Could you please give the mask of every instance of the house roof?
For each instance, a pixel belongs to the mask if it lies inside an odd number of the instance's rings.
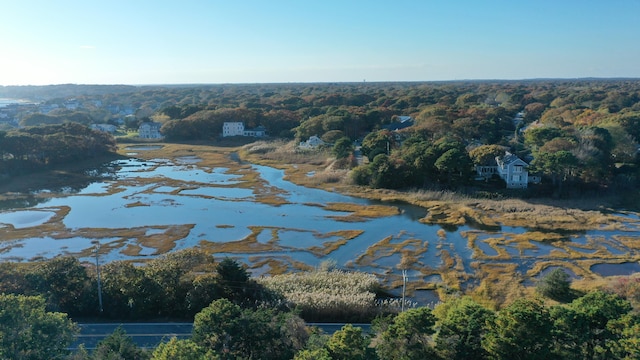
[[[517,156],[507,151],[503,157],[496,157],[496,162],[497,162],[499,166],[506,166],[517,163],[521,163],[521,165],[527,166],[528,164]]]

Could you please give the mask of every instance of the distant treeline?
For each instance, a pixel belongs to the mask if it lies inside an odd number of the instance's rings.
[[[28,127],[7,131],[0,131],[0,169],[3,174],[19,174],[48,166],[84,160],[115,152],[116,148],[115,139],[109,134],[91,129],[84,125],[72,122],[62,124]]]
[[[575,80],[357,83],[207,85],[195,86],[104,87],[67,86],[32,88],[31,91],[60,90],[59,98],[49,98],[48,103],[61,102],[65,94],[72,93],[79,106],[72,114],[63,114],[84,123],[122,122],[122,115],[115,110],[124,107],[135,110],[134,121],[125,118],[125,124],[134,130],[141,121],[149,119],[163,123],[162,132],[168,141],[207,140],[214,142],[219,138],[224,121],[243,121],[246,128],[265,126],[270,137],[305,140],[314,134],[330,144],[341,138],[363,141],[363,152],[371,162],[355,171],[355,181],[366,186],[399,188],[422,187],[459,189],[476,185],[472,181],[477,160],[492,158],[488,156],[474,156],[472,152],[494,155],[507,150],[531,164],[530,171],[543,176],[543,184],[534,193],[566,195],[571,191],[577,196],[609,190],[616,192],[637,188],[639,182],[640,102],[640,79],[581,79]],[[55,122],[62,119],[38,115],[20,115],[23,126]],[[398,116],[411,116],[413,124],[395,132]],[[23,89],[4,89],[8,93]]]

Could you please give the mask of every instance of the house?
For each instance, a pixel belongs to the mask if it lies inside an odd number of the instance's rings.
[[[496,157],[497,169],[498,174],[506,183],[507,188],[527,188],[528,180],[528,164],[517,156],[508,152],[507,151],[503,157]]]
[[[92,124],[91,127],[91,129],[105,132],[110,133],[112,134],[116,132],[116,126],[111,124]]]
[[[162,139],[163,137],[161,133],[160,134],[160,129],[162,124],[157,122],[144,122],[140,124],[138,132],[139,132],[139,137],[145,139]]]
[[[240,122],[224,122],[223,125],[222,137],[239,136],[243,136],[244,134],[244,123]]]
[[[262,137],[266,136],[266,128],[263,126],[259,126],[253,129],[248,129],[244,130],[243,134],[244,136],[257,137]]]
[[[244,123],[240,122],[224,122],[222,135],[223,137],[238,136],[258,137],[262,137],[266,136],[266,128],[263,126],[259,126],[255,128],[251,129],[245,129]]]
[[[316,135],[312,136],[307,140],[302,142],[300,142],[299,147],[303,149],[314,149],[325,144],[326,143],[317,136]]]
[[[520,188],[521,189],[527,188],[529,182],[539,182],[539,177],[530,177],[528,171],[528,164],[517,156],[507,151],[504,156],[499,156],[495,158],[495,164],[487,164],[477,165],[475,168],[477,175],[476,179],[479,180],[488,179],[495,175],[497,175],[505,181],[507,188],[512,189]]]
[[[384,125],[383,128],[391,131],[395,131],[403,129],[412,126],[414,123],[413,119],[409,116],[397,116],[396,121],[395,121],[390,124]]]

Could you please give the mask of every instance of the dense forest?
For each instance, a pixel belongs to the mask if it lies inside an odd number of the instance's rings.
[[[34,170],[98,157],[115,152],[115,139],[110,135],[103,132],[92,130],[86,126],[75,122],[65,122],[64,124],[26,127],[5,132],[0,130],[0,171],[4,177],[27,173]]]
[[[0,274],[0,357],[16,359],[66,358],[71,359],[381,359],[634,359],[640,355],[638,336],[640,326],[638,288],[640,280],[637,276],[618,278],[606,287],[585,293],[572,289],[568,275],[559,269],[543,277],[537,285],[538,298],[520,299],[498,310],[486,307],[469,297],[450,296],[433,308],[408,306],[404,310],[379,300],[366,312],[372,322],[370,332],[349,324],[330,336],[307,327],[305,321],[322,319],[322,307],[331,307],[334,314],[362,314],[364,293],[375,290],[374,284],[368,289],[361,288],[350,294],[348,299],[336,297],[337,291],[352,291],[366,274],[337,272],[329,267],[299,274],[275,276],[276,281],[261,282],[250,278],[245,269],[233,260],[226,258],[218,262],[199,250],[191,249],[168,254],[152,261],[144,268],[122,261],[105,265],[102,272],[102,302],[98,301],[97,273],[90,264],[82,264],[70,256],[28,264],[2,263]],[[146,351],[135,346],[122,329],[118,329],[90,352],[81,348],[73,353],[67,350],[77,329],[72,319],[93,314],[101,319],[119,320],[184,319],[195,321],[191,339],[167,339],[156,348]],[[307,293],[315,293],[313,302],[306,302],[294,293],[283,291],[277,283],[304,288]],[[363,319],[341,318],[346,321]]]
[[[247,129],[263,124],[271,137],[304,140],[315,134],[331,145],[343,137],[361,143],[363,153],[370,161],[353,170],[353,179],[357,184],[387,188],[444,188],[462,191],[475,184],[473,167],[508,151],[530,163],[530,172],[543,177],[542,184],[528,194],[564,196],[626,191],[637,188],[640,132],[640,80],[609,80],[585,79],[581,80],[554,80],[475,82],[300,84],[264,84],[155,87],[115,87],[110,94],[106,88],[64,86],[65,94],[76,92],[74,99],[84,105],[72,112],[59,109],[48,115],[25,114],[20,120],[23,125],[72,121],[86,123],[114,122],[120,118],[105,110],[110,107],[132,107],[135,117],[127,117],[125,124],[134,130],[141,121],[153,120],[163,123],[162,132],[167,141],[202,140],[216,142],[220,136],[224,121],[242,121]],[[413,125],[400,129],[397,124],[398,116],[411,116]],[[61,102],[61,98],[49,97],[46,103]]]

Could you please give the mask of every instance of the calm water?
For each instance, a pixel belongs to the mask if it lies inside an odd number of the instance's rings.
[[[415,268],[409,273],[413,280],[432,281],[443,264],[442,255],[446,253],[461,262],[457,268],[469,274],[474,274],[473,262],[494,263],[517,263],[523,275],[539,260],[552,260],[567,249],[566,245],[533,243],[533,248],[521,249],[509,241],[510,236],[526,232],[523,228],[504,228],[497,232],[481,231],[464,226],[443,232],[441,226],[421,224],[418,220],[426,214],[424,209],[395,203],[386,203],[401,209],[400,215],[359,220],[355,222],[339,221],[350,213],[326,210],[325,204],[340,202],[367,205],[370,201],[321,190],[301,187],[283,179],[284,171],[254,164],[251,170],[259,174],[262,184],[260,189],[248,188],[242,178],[243,173],[234,173],[225,168],[201,169],[196,158],[183,158],[173,163],[166,160],[142,161],[133,159],[119,162],[113,180],[92,183],[76,192],[64,194],[33,205],[21,206],[0,213],[0,259],[26,260],[68,253],[78,255],[93,247],[92,241],[99,241],[104,252],[102,261],[147,259],[154,256],[157,250],[125,235],[117,235],[124,229],[138,230],[148,236],[171,232],[172,227],[193,226],[187,235],[175,242],[175,249],[239,241],[257,232],[257,243],[272,245],[269,250],[226,253],[220,252],[216,256],[232,256],[249,263],[257,263],[265,259],[276,259],[293,269],[297,261],[316,267],[324,260],[332,259],[340,266],[376,273],[387,279],[397,278],[403,251],[420,251]],[[577,246],[572,249],[589,257],[597,250],[605,250],[616,256],[638,256],[638,246],[627,246],[613,235],[623,235],[640,242],[640,227],[637,214],[626,214],[624,218],[629,224],[627,231],[610,231],[600,230],[574,235],[568,243]],[[341,240],[338,231],[362,231],[362,233],[326,255],[316,255],[310,248]],[[265,191],[280,197],[284,205],[272,205],[256,202]],[[46,223],[66,208],[70,209],[56,229]],[[468,244],[468,232],[477,233],[476,248],[478,259]],[[367,252],[369,247],[386,239],[390,244],[374,253]],[[512,259],[500,260],[495,246],[503,248]],[[133,245],[140,248],[138,255],[129,255],[125,250]],[[255,267],[251,270],[258,275],[269,270],[265,267]],[[488,244],[496,238],[507,239],[492,247]],[[581,259],[567,256],[567,261],[577,262]],[[624,264],[625,270],[637,268]],[[435,269],[429,273],[420,269]]]

